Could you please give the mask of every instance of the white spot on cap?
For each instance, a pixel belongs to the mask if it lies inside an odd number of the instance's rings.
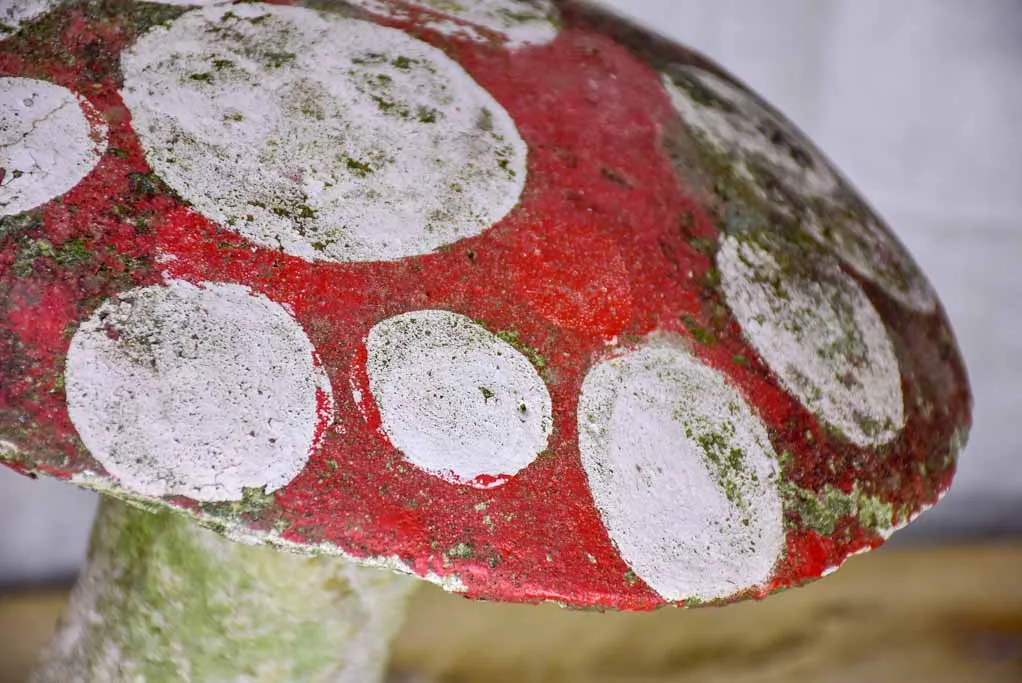
[[[90,123],[83,109],[93,112],[90,104],[67,89],[47,82],[28,78],[1,77],[0,85],[0,216],[13,215],[33,209],[67,192],[80,182],[98,163],[106,149],[106,127],[100,123]]]
[[[839,181],[815,147],[791,124],[771,112],[751,95],[721,78],[697,68],[685,67],[675,70],[676,80],[664,74],[663,82],[671,101],[687,126],[702,137],[702,141],[719,151],[732,156],[735,170],[744,180],[757,183],[756,169],[767,168],[788,188],[796,193],[819,197],[829,196],[839,188]]]
[[[552,427],[552,407],[550,395],[533,365],[522,353],[465,316],[442,310],[423,310],[395,316],[375,325],[367,338],[367,369],[371,392],[379,409],[385,434],[410,462],[428,472],[454,482],[487,485],[518,473],[545,449]]]
[[[123,96],[150,164],[162,179],[204,215],[263,246],[311,260],[344,261],[389,260],[423,254],[488,229],[515,207],[526,178],[526,148],[507,112],[457,64],[440,51],[400,31],[359,20],[303,8],[254,4],[190,10],[167,26],[155,28],[121,56],[125,82]]]
[[[583,384],[578,411],[580,453],[592,493],[612,541],[634,573],[666,600],[722,598],[767,582],[783,549],[784,539],[777,459],[764,426],[736,390],[716,371],[701,364],[685,350],[667,344],[647,346],[600,363],[590,371]]]
[[[932,287],[900,242],[871,218],[840,217],[823,220],[813,215],[804,224],[808,233],[847,264],[861,276],[875,284],[887,294],[907,308],[922,313],[932,312],[937,304],[937,297]]]
[[[858,284],[830,257],[809,251],[768,247],[767,239],[723,237],[716,260],[727,302],[743,330],[744,335],[777,376],[783,386],[816,415],[858,446],[875,446],[894,440],[905,423],[899,366],[884,323]]]
[[[59,0],[4,0],[0,9],[0,39],[4,38],[17,32],[22,26],[54,8],[59,4]]]
[[[798,214],[807,232],[822,245],[901,304],[915,311],[927,313],[935,308],[938,298],[903,246],[872,218],[872,212],[846,188],[821,154],[795,127],[761,103],[752,95],[714,75],[694,67],[682,67],[674,71],[674,78],[664,74],[663,81],[671,101],[689,128],[706,144],[729,157],[734,173],[770,200],[773,207],[793,216],[788,197],[776,194],[764,178],[764,174],[777,181],[792,195],[815,200],[819,210],[799,209]]]
[[[550,0],[407,0],[403,5],[428,9],[435,11],[504,36],[509,47],[515,48],[527,45],[540,45],[550,43],[557,35],[557,12]],[[429,26],[442,34],[466,38],[478,42],[487,42],[488,38],[468,25],[452,21],[433,21],[426,21]],[[388,17],[405,18],[409,15],[408,8],[399,3],[391,3],[380,0],[352,0],[352,4],[360,6],[369,11]]]
[[[200,287],[180,280],[167,285],[136,288],[105,301],[73,336],[67,359],[66,388],[70,417],[94,458],[129,491],[148,496],[184,495],[202,501],[241,500],[244,488],[263,488],[269,493],[288,484],[304,467],[326,414],[320,401],[330,397],[330,387],[303,329],[281,305],[236,284],[206,283]]]

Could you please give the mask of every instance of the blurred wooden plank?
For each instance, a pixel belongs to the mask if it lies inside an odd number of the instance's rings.
[[[853,683],[896,683],[922,681],[929,683],[1019,683],[1022,679],[1022,544],[882,551],[850,561],[847,567],[827,580],[756,603],[709,610],[666,610],[650,614],[570,612],[551,605],[531,606],[472,603],[427,586],[414,597],[410,617],[394,648],[395,680],[435,683]],[[23,683],[36,650],[47,640],[66,598],[61,592],[0,597],[0,683]]]
[[[667,610],[649,614],[567,612],[554,606],[475,604],[428,589],[420,592],[395,649],[394,664],[399,669],[426,671],[444,683],[791,683],[806,681],[817,683],[895,683],[923,681],[930,683],[1019,683],[1022,679],[1022,545],[883,551],[852,559],[844,569],[823,581],[755,603],[745,603],[721,609]]]
[[[37,651],[47,641],[66,602],[66,594],[62,592],[42,592],[28,594],[0,595],[0,683],[22,683],[26,680]]]

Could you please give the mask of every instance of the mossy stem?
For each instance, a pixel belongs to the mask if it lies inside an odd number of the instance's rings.
[[[153,514],[105,496],[94,527],[88,559],[66,612],[31,679],[32,683],[171,683],[246,682],[372,683],[382,676],[390,640],[399,626],[414,580],[383,570],[359,567],[339,558],[304,558],[270,548],[240,545],[199,527],[189,518],[168,512]]]

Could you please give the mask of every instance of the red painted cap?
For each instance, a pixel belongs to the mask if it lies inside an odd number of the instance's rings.
[[[34,1],[7,12],[0,42],[0,457],[21,473],[54,475],[113,495],[187,509],[203,524],[243,541],[344,556],[417,574],[472,597],[637,609],[751,598],[822,575],[935,504],[948,487],[970,423],[970,392],[956,343],[933,289],[885,224],[791,123],[713,63],[606,14],[571,3],[496,1],[470,3],[352,0],[331,11],[279,4]]]

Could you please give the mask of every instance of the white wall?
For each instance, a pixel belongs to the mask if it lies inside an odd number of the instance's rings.
[[[774,102],[811,135],[891,222],[935,284],[953,320],[971,372],[976,398],[975,429],[951,495],[905,535],[971,534],[1022,529],[1022,393],[1017,386],[1022,374],[1022,3],[1011,0],[603,0],[716,58]],[[92,496],[52,482],[30,482],[0,468],[0,583],[43,579],[73,572],[82,554],[94,503]]]

